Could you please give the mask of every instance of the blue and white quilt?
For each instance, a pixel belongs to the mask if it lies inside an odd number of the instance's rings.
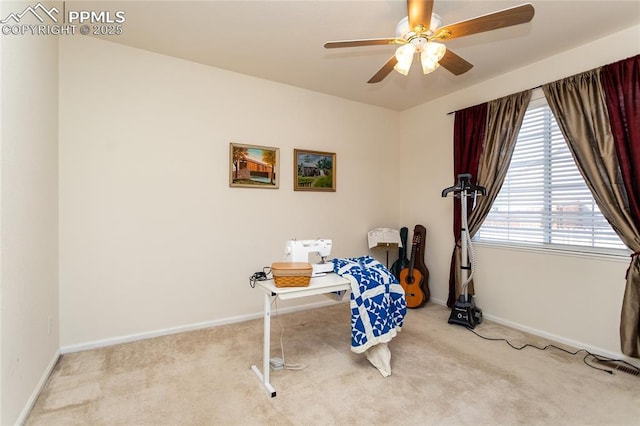
[[[356,258],[333,258],[334,272],[348,279],[351,283],[351,293],[350,297],[352,338],[351,345],[351,351],[361,354],[371,347],[379,343],[387,343],[401,331],[407,308],[404,290],[396,278],[386,267],[371,256],[365,256]]]

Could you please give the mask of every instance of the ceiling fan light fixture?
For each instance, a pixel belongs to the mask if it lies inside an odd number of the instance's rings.
[[[426,74],[430,73],[436,70],[439,66],[439,61],[442,59],[446,52],[446,48],[444,44],[435,42],[427,42],[422,51],[421,56],[421,64],[423,69],[423,73]]]
[[[397,64],[393,67],[396,71],[404,75],[407,75],[411,66],[416,49],[414,45],[410,43],[400,46],[396,51],[395,56],[397,60]]]
[[[427,42],[423,50],[423,51],[431,57],[436,61],[440,61],[444,56],[446,52],[446,47],[444,44],[436,42]]]
[[[435,61],[434,60],[423,53],[421,56],[421,61],[422,69],[424,74],[428,74],[434,71],[439,67],[439,63]]]

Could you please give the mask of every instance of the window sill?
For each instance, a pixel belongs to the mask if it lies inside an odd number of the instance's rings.
[[[594,259],[611,261],[623,263],[629,263],[631,252],[612,249],[602,249],[598,252],[584,251],[577,249],[568,249],[563,247],[550,245],[544,246],[539,246],[519,244],[513,244],[501,242],[473,241],[474,247],[483,247],[508,250],[513,251],[531,252],[540,254],[564,256],[587,259],[596,260]]]

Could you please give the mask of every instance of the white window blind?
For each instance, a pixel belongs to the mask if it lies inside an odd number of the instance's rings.
[[[573,249],[578,248],[583,251],[600,251],[592,249],[622,249],[626,248],[599,210],[576,165],[551,111],[544,98],[529,106],[520,131],[506,178],[488,216],[475,236],[475,241],[502,242],[535,245],[551,245]]]

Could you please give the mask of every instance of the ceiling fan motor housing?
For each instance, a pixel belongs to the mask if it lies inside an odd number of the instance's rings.
[[[408,17],[404,17],[397,25],[395,34],[397,38],[401,38],[407,41],[413,37],[419,35],[409,25]],[[442,21],[438,14],[432,13],[431,18],[430,27],[425,31],[423,31],[419,34],[429,37],[433,35],[437,29],[442,25]]]

